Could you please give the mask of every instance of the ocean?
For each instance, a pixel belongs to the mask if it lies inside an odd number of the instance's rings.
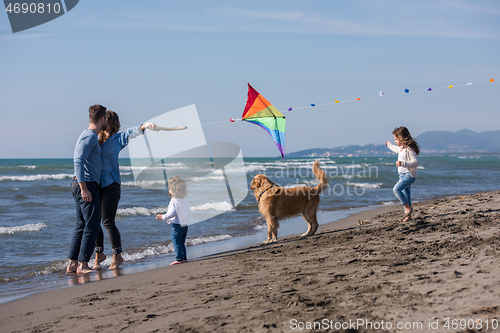
[[[35,292],[166,266],[174,259],[169,226],[164,222],[155,220],[156,214],[165,212],[169,201],[166,189],[154,181],[147,181],[137,178],[137,167],[128,159],[120,159],[122,194],[117,215],[117,225],[121,234],[125,262],[119,271],[104,270],[89,274],[84,280],[65,273],[67,258],[75,217],[75,205],[69,188],[73,175],[73,159],[0,159],[0,241],[2,250],[0,254],[0,303]],[[191,217],[187,241],[188,259],[259,243],[265,240],[266,224],[260,215],[250,183],[255,174],[265,174],[278,184],[285,187],[317,184],[312,171],[313,158],[296,158],[283,160],[275,158],[244,158],[244,165],[226,165],[224,172],[203,172],[197,175],[187,172],[193,168],[189,160],[167,161],[161,168],[168,171],[168,177],[178,174],[188,181]],[[395,157],[388,157],[352,157],[318,158],[328,175],[331,187],[322,195],[318,216],[320,224],[340,219],[360,210],[396,203],[392,188],[398,179]],[[436,198],[498,190],[500,186],[500,156],[421,156],[418,170],[419,176],[412,188],[413,202]],[[279,236],[302,233],[306,230],[306,223],[299,218],[282,221]],[[102,266],[110,265],[111,249],[105,232],[105,254],[109,256]]]

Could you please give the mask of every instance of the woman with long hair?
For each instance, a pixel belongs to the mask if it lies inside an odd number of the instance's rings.
[[[130,128],[120,133],[120,121],[118,115],[113,111],[107,110],[107,128],[99,133],[99,141],[101,148],[102,170],[100,187],[101,205],[101,212],[102,224],[106,230],[109,237],[112,248],[113,258],[109,269],[116,269],[123,263],[121,239],[120,233],[116,225],[115,220],[118,205],[121,195],[121,182],[118,159],[120,151],[127,146],[130,140],[144,133],[146,129],[154,130],[157,126],[152,123],[147,123]],[[104,252],[104,235],[101,227],[95,246],[96,257],[94,268],[100,268],[100,263],[106,259]]]

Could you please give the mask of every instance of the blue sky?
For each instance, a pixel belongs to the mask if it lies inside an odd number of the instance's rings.
[[[88,107],[93,104],[102,104],[120,115],[122,130],[172,110],[195,103],[202,123],[222,122],[204,127],[207,141],[233,142],[241,147],[244,156],[277,156],[278,152],[269,135],[257,126],[243,122],[229,123],[229,118],[240,118],[245,105],[248,82],[280,110],[378,95],[381,90],[387,94],[383,97],[287,112],[286,152],[318,147],[324,148],[352,144],[385,143],[395,126],[407,126],[414,136],[433,130],[457,131],[466,128],[479,132],[500,129],[500,1],[337,1],[331,0],[287,1],[188,1],[147,0],[141,1],[104,1],[84,0],[68,13],[50,22],[26,31],[12,34],[6,13],[0,14],[0,122],[0,158],[45,158],[72,157],[75,141],[88,123]],[[495,77],[496,82],[422,92],[411,91],[487,81]],[[409,94],[389,95],[411,89]]]

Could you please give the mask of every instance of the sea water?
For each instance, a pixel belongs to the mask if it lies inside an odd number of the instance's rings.
[[[78,279],[64,274],[68,261],[67,257],[75,219],[75,204],[69,189],[73,176],[73,159],[0,159],[0,293],[0,303],[28,293],[80,283]],[[241,202],[235,205],[229,200],[217,201],[220,197],[216,191],[226,191],[224,186],[214,186],[217,182],[224,181],[224,174],[219,174],[190,178],[191,191],[208,194],[197,196],[199,200],[191,203],[191,214],[201,222],[190,225],[187,240],[188,256],[192,258],[262,242],[265,238],[266,225],[258,210],[257,202],[250,188],[250,182],[256,174],[264,174],[281,186],[288,188],[305,185],[314,186],[318,183],[312,171],[314,158],[279,159],[275,158],[244,158],[244,167],[226,168],[227,174],[240,175],[248,182],[239,189],[249,193]],[[92,273],[88,279],[93,280],[150,269],[167,265],[174,260],[169,227],[165,222],[155,220],[155,215],[166,211],[169,200],[167,191],[146,182],[137,182],[129,159],[120,159],[122,191],[116,222],[121,234],[125,262],[121,271]],[[320,158],[321,166],[328,175],[330,186],[321,197],[319,220],[321,224],[345,217],[354,212],[372,207],[397,203],[392,188],[398,179],[395,157],[354,157]],[[441,157],[421,156],[418,171],[419,177],[412,187],[412,199],[417,201],[500,189],[500,158],[496,156],[465,156]],[[307,225],[299,218],[281,222],[280,236],[303,233]],[[171,177],[190,168],[189,161],[163,164]],[[102,265],[110,265],[111,248],[105,232],[105,252],[109,257]]]

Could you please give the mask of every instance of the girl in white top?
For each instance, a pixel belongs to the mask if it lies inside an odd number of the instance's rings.
[[[178,175],[168,180],[169,194],[172,197],[168,206],[167,213],[162,215],[162,214],[155,215],[157,220],[166,220],[171,226],[171,230],[172,244],[173,244],[176,256],[176,260],[169,265],[181,264],[187,262],[187,256],[185,242],[188,230],[188,224],[189,206],[187,198],[186,183]]]
[[[396,144],[393,144],[389,141],[386,142],[386,146],[394,152],[398,154],[398,160],[396,164],[398,168],[399,180],[394,186],[393,191],[404,207],[404,222],[412,220],[411,214],[413,210],[411,202],[411,186],[414,182],[417,176],[417,172],[418,160],[417,156],[420,152],[420,148],[415,139],[413,139],[408,129],[402,126],[395,129],[392,133]]]

